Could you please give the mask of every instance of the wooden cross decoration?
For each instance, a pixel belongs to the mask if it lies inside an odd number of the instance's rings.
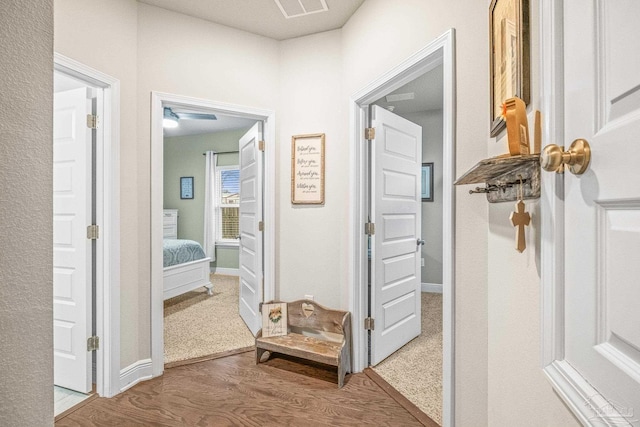
[[[531,218],[529,213],[525,211],[525,204],[521,199],[516,205],[516,211],[511,213],[510,219],[514,227],[518,227],[516,234],[516,249],[521,253],[525,250],[526,246],[525,236],[524,232],[525,230],[525,226],[529,226]]]

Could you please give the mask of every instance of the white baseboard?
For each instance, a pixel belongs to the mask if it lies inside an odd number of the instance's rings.
[[[152,363],[151,359],[142,359],[128,366],[120,371],[120,393],[132,387],[138,383],[151,378],[152,376]]]
[[[421,283],[421,291],[423,292],[438,293],[442,293],[442,284],[426,283]]]
[[[212,268],[211,271],[213,273],[232,276],[237,276],[241,275],[239,269],[229,268],[215,267],[217,268]]]

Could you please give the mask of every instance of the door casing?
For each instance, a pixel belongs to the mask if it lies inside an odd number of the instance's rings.
[[[96,135],[96,206],[96,222],[100,227],[100,237],[96,242],[96,263],[94,267],[96,275],[96,333],[100,339],[100,346],[96,353],[96,392],[103,397],[112,397],[120,392],[120,208],[120,179],[119,156],[120,122],[120,84],[119,80],[58,53],[54,53],[54,70],[82,81],[88,86],[101,89],[102,99],[98,98],[97,113],[100,119]]]
[[[443,64],[443,253],[443,426],[450,427],[454,425],[454,299],[455,295],[454,262],[455,202],[453,184],[455,177],[455,29],[450,29],[416,53],[350,97],[350,198],[351,202],[348,264],[350,281],[353,285],[349,290],[349,308],[353,316],[353,372],[359,372],[367,367],[368,352],[367,333],[363,324],[368,308],[368,279],[367,245],[364,230],[368,212],[368,192],[367,144],[363,134],[368,120],[368,107],[371,103],[438,66]]]
[[[151,260],[151,360],[153,377],[162,375],[164,368],[164,348],[163,285],[162,241],[163,179],[163,130],[162,126],[163,110],[163,103],[186,107],[195,107],[210,111],[263,121],[263,136],[265,141],[263,195],[263,220],[265,224],[263,234],[264,301],[275,299],[275,133],[275,112],[270,110],[227,104],[209,100],[159,92],[152,92],[151,102]]]

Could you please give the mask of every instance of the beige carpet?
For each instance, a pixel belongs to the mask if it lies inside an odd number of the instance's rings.
[[[165,363],[195,358],[254,345],[254,338],[238,314],[239,293],[239,283],[237,277],[211,274],[211,278],[213,285],[213,296],[209,296],[203,288],[175,297],[164,302],[164,329]]]
[[[435,421],[442,425],[442,294],[422,293],[422,334],[407,344],[373,369],[397,390]]]

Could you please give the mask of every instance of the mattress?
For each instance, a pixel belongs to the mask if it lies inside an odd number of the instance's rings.
[[[165,239],[163,241],[163,266],[166,267],[185,263],[205,258],[206,256],[202,247],[198,242],[192,240],[180,239]]]

